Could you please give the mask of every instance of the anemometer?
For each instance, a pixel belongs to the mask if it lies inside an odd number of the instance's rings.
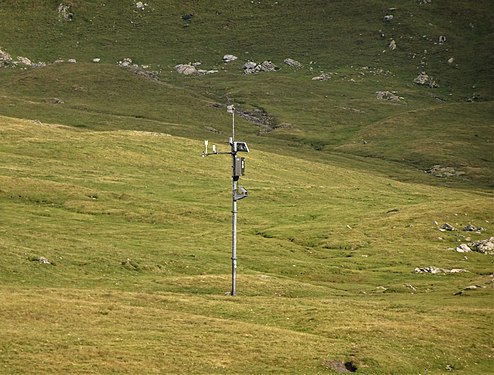
[[[216,145],[212,145],[212,152],[210,153],[208,149],[209,144],[208,140],[204,140],[205,149],[201,156],[204,157],[213,155],[228,154],[232,155],[232,254],[231,258],[232,262],[232,284],[231,295],[236,296],[236,278],[237,258],[236,253],[237,233],[237,201],[247,197],[249,192],[243,187],[238,185],[238,182],[241,176],[245,175],[245,157],[237,157],[237,153],[249,153],[249,148],[245,142],[237,141],[234,140],[235,126],[235,109],[233,105],[229,105],[227,108],[227,112],[232,114],[232,135],[229,139],[229,143],[231,150],[227,152],[219,152],[216,147]]]

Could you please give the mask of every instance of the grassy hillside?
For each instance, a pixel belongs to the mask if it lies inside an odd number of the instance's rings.
[[[253,150],[248,156],[248,173],[242,182],[252,195],[240,202],[238,299],[225,296],[230,284],[230,210],[228,161],[220,157],[198,158],[201,142],[154,133],[128,131],[95,132],[2,117],[0,153],[1,159],[2,252],[0,300],[3,373],[136,373],[244,373],[247,367],[250,373],[328,373],[333,362],[351,362],[363,373],[441,373],[449,368],[460,374],[488,372],[492,365],[489,328],[492,309],[492,257],[477,253],[461,254],[449,249],[464,241],[489,237],[494,232],[490,196],[474,190],[470,192],[395,181],[343,168]],[[440,232],[434,221],[451,223],[459,228],[470,223],[485,227],[484,233]],[[441,275],[416,274],[413,269],[431,265],[443,268],[464,268],[470,272]],[[470,285],[478,285],[478,289],[454,295]],[[40,263],[43,256],[52,264]]]
[[[289,374],[328,374],[349,371],[365,374],[485,374],[493,371],[492,325],[493,255],[455,252],[456,246],[494,236],[493,200],[494,160],[492,131],[494,82],[493,1],[307,1],[278,0],[148,1],[141,10],[136,1],[66,0],[51,1],[3,0],[0,6],[0,49],[12,58],[0,57],[0,289],[0,374],[112,373]],[[249,198],[239,202],[238,297],[230,297],[231,164],[227,156],[200,158],[204,138],[226,150],[232,122],[225,105],[236,104],[236,136],[250,144],[246,175],[240,182],[249,190]],[[241,70],[247,60],[271,60],[281,70],[248,75]],[[176,72],[175,64],[201,62],[200,68],[218,70],[214,74],[185,76]],[[412,81],[423,71],[433,77],[439,87],[420,86]],[[466,272],[430,274],[414,271],[429,266]],[[423,172],[438,164],[455,173],[440,177]],[[398,100],[378,100],[376,91],[392,91]],[[116,64],[126,57],[139,66],[129,69]],[[73,20],[66,22],[56,9],[62,4]],[[282,62],[289,56],[303,65],[295,69]],[[479,233],[461,230],[469,223],[483,228]],[[239,60],[225,64],[223,54],[235,54]],[[18,64],[18,56],[29,58],[35,65]],[[458,230],[441,231],[444,222]]]
[[[155,1],[139,10],[134,2],[62,1],[74,15],[73,21],[64,21],[57,12],[58,2],[6,1],[0,12],[2,18],[0,46],[14,57],[27,56],[33,61],[53,62],[59,59],[77,58],[78,64],[60,63],[37,69],[6,68],[1,71],[0,114],[103,130],[119,128],[157,131],[195,138],[214,138],[223,141],[229,126],[223,107],[232,101],[242,110],[263,110],[271,117],[270,131],[251,123],[244,123],[246,137],[262,132],[255,140],[262,147],[273,147],[281,141],[281,149],[286,151],[292,145],[324,152],[309,157],[326,157],[336,150],[396,161],[413,168],[424,169],[451,161],[447,155],[430,155],[430,149],[442,148],[442,133],[455,134],[455,167],[466,167],[467,180],[492,185],[492,137],[484,130],[492,124],[492,106],[484,103],[491,100],[494,65],[492,44],[494,7],[490,1],[435,1],[425,5],[418,1],[401,2],[393,5],[383,1],[312,1],[303,5],[293,1],[267,2],[215,1],[206,3]],[[424,148],[419,137],[405,145],[411,156],[403,158],[401,153],[403,129],[417,128],[416,110],[437,114],[431,128],[435,142],[431,148]],[[158,73],[160,81],[145,80],[115,65],[125,57]],[[248,60],[272,60],[282,70],[250,76],[242,73],[242,64]],[[202,61],[202,68],[219,70],[217,74],[189,77],[180,76],[174,69],[175,64]],[[424,70],[439,83],[438,89],[419,86],[412,82]],[[376,100],[376,91],[392,90],[404,99],[397,103]],[[473,134],[480,136],[477,160],[472,160],[468,149]],[[304,65],[294,70],[282,62],[287,57],[297,59]],[[368,142],[365,138],[378,127],[388,134]],[[240,58],[234,63],[223,64],[222,56],[231,52]],[[387,124],[390,118],[401,125],[398,132],[388,132]],[[321,73],[330,78],[325,81],[311,81]],[[397,43],[395,51],[388,47],[391,39]],[[390,22],[383,21],[386,15],[394,16]],[[460,109],[448,111],[449,103]],[[93,58],[101,58],[99,65],[92,63]],[[445,43],[439,43],[439,36],[447,37]],[[354,145],[367,141],[365,148]]]

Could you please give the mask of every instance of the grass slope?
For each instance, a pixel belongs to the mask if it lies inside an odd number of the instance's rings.
[[[140,11],[134,1],[62,1],[76,15],[71,23],[61,20],[56,10],[61,1],[4,0],[0,8],[0,49],[49,65],[29,69],[9,64],[0,68],[0,307],[0,373],[260,373],[335,373],[338,362],[366,374],[482,374],[492,372],[492,257],[476,253],[461,254],[452,250],[459,244],[493,236],[493,168],[492,137],[494,60],[492,53],[494,2],[487,0],[418,2],[350,1],[151,1]],[[205,138],[225,149],[232,121],[224,107],[233,102],[239,111],[265,111],[270,117],[270,129],[236,117],[237,136],[250,143],[246,176],[241,180],[251,196],[239,202],[238,297],[224,295],[230,288],[230,161],[222,157],[199,158]],[[241,67],[246,60],[272,60],[281,71],[244,76]],[[175,64],[199,61],[217,74],[186,77],[176,73]],[[466,172],[463,177],[435,178],[422,172],[436,163]],[[153,81],[116,65],[125,57],[159,74]],[[440,275],[414,273],[415,267],[466,268],[469,272]],[[471,223],[486,228],[481,234],[460,231],[439,232],[439,226],[447,222],[459,228]],[[418,87],[412,80],[424,70],[439,82],[439,88]],[[395,103],[375,99],[378,90],[396,91],[404,99]],[[297,59],[304,65],[296,70],[282,64],[285,57]],[[224,64],[221,57],[228,52],[240,57],[236,62]],[[329,78],[323,82],[311,80],[322,72]],[[53,61],[77,58],[77,64]],[[382,22],[391,13],[393,22]],[[395,39],[397,49],[387,47]],[[40,256],[52,264],[39,263]]]
[[[494,7],[492,1],[436,1],[425,5],[417,1],[401,2],[393,7],[385,1],[313,1],[303,4],[293,1],[268,2],[214,1],[208,3],[156,1],[139,11],[134,2],[64,1],[75,15],[73,22],[62,21],[57,12],[58,2],[36,2],[24,1],[6,1],[0,12],[2,19],[0,45],[14,57],[25,56],[50,63],[58,59],[77,58],[79,64],[56,64],[37,70],[2,69],[0,76],[0,114],[101,130],[130,129],[164,132],[196,139],[207,138],[223,141],[228,133],[227,118],[220,108],[233,101],[242,110],[263,109],[271,116],[275,130],[256,140],[259,147],[286,150],[291,146],[303,148],[310,158],[326,157],[336,150],[398,162],[408,167],[424,169],[436,164],[451,162],[451,158],[431,152],[436,146],[424,147],[421,136],[403,145],[403,129],[416,128],[416,113],[435,113],[428,134],[440,144],[443,133],[455,134],[455,164],[466,168],[466,179],[487,186],[492,184],[492,164],[491,139],[486,131],[492,124],[492,105],[483,105],[457,110],[468,101],[492,101],[493,66],[492,45]],[[116,62],[126,57],[159,72],[160,82],[146,81],[116,67]],[[269,59],[283,68],[279,72],[245,77],[240,67],[249,59],[259,62]],[[199,77],[182,77],[175,72],[174,64],[201,61],[204,69],[218,69],[218,74]],[[381,127],[380,134],[387,133],[389,121],[402,122],[399,130],[369,143],[363,148],[354,145]],[[414,85],[413,79],[423,70],[437,79],[441,87],[432,89]],[[399,104],[377,101],[374,94],[378,90],[396,91],[405,99]],[[471,144],[473,133],[482,137],[474,160],[466,145]],[[298,59],[304,66],[299,69],[288,68],[281,62],[287,57]],[[260,130],[258,126],[243,122],[247,140]],[[236,54],[240,59],[226,66],[221,59],[226,52]],[[322,72],[331,77],[326,82],[315,82],[310,79]],[[397,42],[396,51],[387,48],[391,39]],[[392,22],[382,21],[386,14],[394,15]],[[101,65],[90,63],[95,56],[101,58]],[[400,150],[406,147],[410,155],[403,158]],[[446,43],[438,43],[441,35],[446,37]],[[310,149],[322,151],[321,155],[310,153]],[[191,14],[190,23],[182,18]],[[64,104],[53,104],[60,98]]]
[[[441,233],[432,221],[449,222],[458,227],[471,223],[487,228],[483,234],[468,234],[473,240],[493,235],[491,194],[401,182],[350,169],[255,150],[248,155],[247,175],[242,181],[252,196],[240,202],[238,298],[225,297],[230,281],[230,231],[229,161],[219,157],[199,158],[200,142],[154,133],[127,131],[96,132],[2,117],[0,130],[2,231],[0,246],[4,255],[0,268],[1,360],[4,373],[241,373],[329,373],[332,361],[352,362],[363,373],[442,373],[450,368],[459,374],[485,373],[491,370],[492,258],[475,252],[466,256],[450,250],[468,235],[462,232]],[[468,268],[468,273],[441,275],[414,274],[414,267]],[[468,285],[480,285],[479,289],[454,295]],[[53,262],[49,265],[37,262],[40,255]]]

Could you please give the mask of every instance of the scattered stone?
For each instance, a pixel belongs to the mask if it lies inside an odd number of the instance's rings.
[[[209,74],[213,74],[218,72],[218,70],[211,70],[199,69],[198,68],[197,73],[203,75]]]
[[[41,263],[42,264],[48,264],[48,265],[52,264],[46,257],[40,256],[38,257],[30,257],[29,260]]]
[[[237,108],[237,112],[239,116],[246,120],[259,126],[267,126],[271,127],[273,122],[273,118],[267,113],[265,109],[261,108],[256,108],[249,110],[242,110],[241,108]]]
[[[128,258],[120,263],[125,268],[129,270],[135,271],[139,271],[141,269],[139,264],[129,258]]]
[[[57,10],[59,16],[59,20],[69,21],[73,21],[74,17],[74,12],[72,12],[71,7],[72,6],[62,3],[58,6]]]
[[[99,58],[93,58],[92,62],[93,61],[94,63],[98,63],[102,60]]]
[[[227,54],[223,56],[223,60],[226,64],[227,63],[237,60],[238,58],[237,56],[229,54]]]
[[[262,63],[261,64],[261,71],[268,72],[272,71],[276,71],[280,69],[279,67],[278,67],[269,60],[267,60]]]
[[[243,70],[245,74],[249,74],[258,72],[257,68],[258,64],[252,61],[247,61],[243,66]]]
[[[464,292],[471,290],[485,289],[485,286],[477,285],[470,285],[455,293],[453,294],[456,295],[460,295],[464,294]]]
[[[126,68],[128,69],[128,70],[137,75],[150,80],[155,81],[159,81],[159,72],[155,71],[148,70],[143,66],[133,65]]]
[[[33,65],[32,61],[28,58],[26,57],[18,56],[17,58],[17,62],[20,64],[28,66],[32,66]]]
[[[440,35],[438,41],[439,39],[439,44],[441,45],[445,43],[446,41],[446,36],[442,35]]]
[[[181,74],[187,75],[202,74],[202,75],[209,74],[217,73],[219,71],[215,70],[212,70],[196,69],[196,66],[193,65],[189,63],[190,64],[179,64],[175,66],[176,71]]]
[[[422,72],[415,78],[413,82],[419,85],[431,87],[429,88],[435,88],[439,87],[438,83],[430,76],[424,72]]]
[[[118,65],[122,67],[127,67],[133,64],[132,59],[130,58],[125,58],[117,62]]]
[[[400,102],[398,101],[405,99],[402,97],[398,97],[400,96],[396,95],[396,92],[384,91],[376,91],[376,99],[379,100],[386,100],[396,102]]]
[[[467,174],[463,171],[456,170],[454,167],[443,167],[440,165],[435,165],[430,168],[426,170],[425,171],[425,172],[434,176],[443,178],[444,177],[456,177],[461,176]]]
[[[143,1],[139,1],[135,3],[136,8],[140,10],[144,10],[145,8],[148,4],[146,3],[141,2]]]
[[[313,77],[312,80],[315,81],[325,81],[331,78],[330,75],[323,73],[321,75]]]
[[[67,62],[72,63],[77,63],[77,60],[75,59],[68,59]]]
[[[286,58],[285,60],[284,58],[284,63],[289,66],[294,67],[301,67],[302,65],[301,63],[295,60],[290,58]]]
[[[476,232],[480,233],[481,231],[486,230],[482,227],[478,227],[474,225],[470,224],[467,225],[461,230],[471,232]]]
[[[385,15],[383,19],[384,22],[391,22],[393,20],[394,16],[392,15]]]
[[[31,67],[35,68],[39,68],[46,67],[47,65],[47,63],[43,62],[36,62],[38,63],[33,63],[32,62]]]
[[[453,226],[447,223],[443,224],[439,230],[444,231],[456,231],[456,228]]]
[[[0,48],[0,67],[8,65],[12,63],[12,58],[10,54]]]
[[[144,65],[140,66],[138,64],[134,64],[131,58],[125,58],[117,62],[117,65],[124,68],[128,69],[130,71],[135,74],[154,81],[159,81],[159,72],[149,70],[149,66],[148,65]]]
[[[260,64],[254,63],[256,62],[250,61],[246,62],[243,66],[243,70],[245,74],[251,74],[261,72],[270,72],[279,70],[279,67],[278,67],[269,60],[266,60]]]
[[[471,252],[471,251],[470,247],[466,244],[462,244],[457,247],[456,248],[456,252],[463,253]]]
[[[451,273],[457,273],[470,272],[464,269],[450,269],[440,268],[433,266],[429,266],[427,267],[416,267],[415,270],[416,273],[428,273],[432,274]]]
[[[391,50],[395,50],[397,47],[396,42],[393,38],[393,41],[392,39],[388,46]]]
[[[446,61],[450,64],[452,64],[454,62],[454,58],[452,57],[450,58]]]
[[[488,239],[472,242],[468,244],[472,251],[474,251],[482,253],[488,255],[494,255],[494,237],[491,237]]]
[[[197,70],[193,65],[185,64],[179,64],[175,66],[176,71],[181,74],[188,75],[197,74]]]

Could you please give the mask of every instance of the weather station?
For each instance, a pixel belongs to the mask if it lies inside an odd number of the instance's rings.
[[[230,151],[224,152],[218,151],[216,145],[212,145],[212,151],[209,152],[208,147],[209,143],[208,140],[204,140],[205,150],[202,154],[202,157],[215,155],[228,154],[232,156],[232,246],[231,250],[232,272],[232,278],[231,295],[236,296],[236,281],[237,259],[237,201],[247,197],[249,192],[243,187],[238,184],[239,178],[245,174],[245,158],[237,156],[237,153],[248,153],[249,149],[246,143],[241,141],[235,141],[235,109],[233,105],[229,105],[227,108],[227,112],[232,114],[232,134],[229,139]]]

